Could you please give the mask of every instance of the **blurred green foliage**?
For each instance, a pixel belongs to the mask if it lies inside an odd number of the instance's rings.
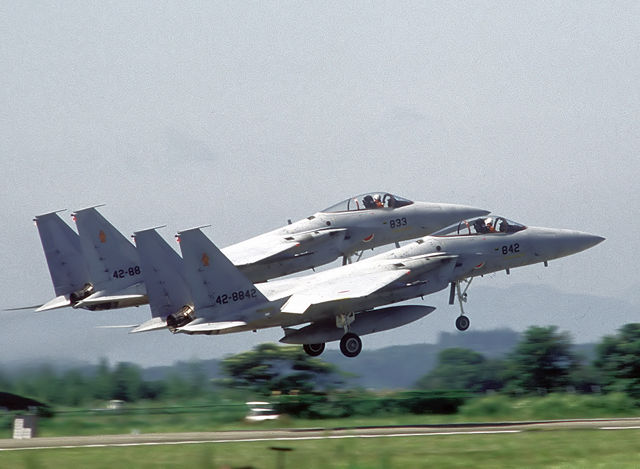
[[[248,390],[257,394],[269,395],[274,392],[289,393],[293,391],[301,393],[310,393],[319,389],[330,389],[339,385],[341,381],[337,368],[333,365],[317,358],[313,358],[306,354],[300,346],[279,346],[275,344],[265,343],[257,346],[252,350],[225,358],[221,363],[221,368],[226,377],[218,382],[222,385],[231,388]]]
[[[607,390],[624,392],[640,401],[640,322],[623,326],[615,336],[606,336],[597,348],[597,357],[595,364],[602,374],[602,382]]]
[[[464,392],[416,391],[407,391],[388,393],[383,395],[362,391],[352,391],[327,394],[319,394],[283,395],[272,398],[276,410],[281,413],[300,418],[314,419],[345,418],[356,416],[377,416],[403,414],[454,414],[470,395]]]
[[[198,362],[187,363],[187,370],[180,374],[172,373],[165,380],[147,381],[142,378],[142,370],[138,365],[122,362],[112,367],[103,358],[96,368],[89,371],[73,369],[58,372],[50,365],[43,365],[17,374],[12,379],[0,378],[2,385],[1,390],[37,399],[50,404],[77,407],[103,401],[120,400],[131,403],[143,400],[164,400],[187,397],[191,399],[210,394],[214,388]]]
[[[425,390],[460,389],[475,393],[502,392],[508,395],[543,395],[554,392],[586,393],[621,392],[640,403],[640,324],[627,324],[621,328],[618,334],[605,337],[597,348],[597,359],[591,364],[573,352],[573,345],[568,333],[558,331],[555,326],[543,327],[534,326],[527,329],[511,354],[504,359],[487,359],[480,353],[464,348],[444,349],[438,356],[436,368],[416,381],[416,388]]]
[[[149,402],[175,406],[175,402],[208,405],[231,401],[237,403],[268,396],[280,412],[299,418],[316,419],[416,414],[449,414],[457,412],[470,415],[513,415],[515,411],[507,396],[521,396],[524,408],[529,408],[528,396],[549,396],[550,400],[530,402],[531,416],[555,415],[546,409],[556,409],[558,417],[603,414],[626,411],[640,404],[640,324],[627,324],[615,335],[605,337],[598,346],[596,361],[590,363],[574,353],[569,335],[551,327],[530,327],[505,359],[488,359],[478,352],[458,347],[444,350],[438,356],[437,365],[431,372],[417,380],[415,391],[384,393],[345,389],[341,371],[335,366],[320,359],[307,356],[300,347],[262,344],[249,351],[226,358],[220,363],[224,378],[214,382],[199,361],[184,363],[160,379],[144,380],[141,367],[130,363],[119,363],[112,367],[105,359],[96,366],[86,369],[57,370],[48,364],[13,375],[0,372],[0,390],[32,398],[56,406],[56,414],[61,407],[105,408],[108,400],[121,400],[127,403],[127,413],[137,401],[144,403],[147,415]],[[243,404],[231,413],[215,410],[216,415],[226,415],[223,419],[242,419],[248,409]],[[559,392],[566,393],[567,399],[556,397]]]

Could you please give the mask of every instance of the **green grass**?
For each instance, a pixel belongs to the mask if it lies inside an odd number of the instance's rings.
[[[158,404],[137,408],[133,407],[122,413],[103,411],[74,410],[58,412],[54,418],[40,419],[39,436],[58,436],[206,431],[259,428],[263,429],[287,427],[292,428],[322,427],[326,428],[389,425],[420,425],[429,424],[554,419],[621,417],[640,416],[640,409],[626,395],[614,393],[602,396],[561,394],[537,397],[511,398],[499,395],[481,397],[469,400],[455,415],[407,414],[398,415],[390,414],[365,417],[359,416],[337,419],[305,419],[283,418],[277,421],[249,424],[243,421],[247,409],[245,405],[201,406],[162,407]],[[0,416],[0,438],[11,438],[11,420],[9,415]]]
[[[142,447],[30,450],[0,453],[0,466],[15,468],[103,468],[124,467],[157,468],[191,467],[196,468],[276,468],[277,455],[269,446],[285,446],[294,449],[285,456],[287,468],[323,469],[328,468],[362,469],[417,468],[560,468],[638,468],[640,463],[640,430],[602,431],[594,430],[554,431],[531,431],[517,434],[434,436],[395,438],[380,438],[304,441],[202,444]]]

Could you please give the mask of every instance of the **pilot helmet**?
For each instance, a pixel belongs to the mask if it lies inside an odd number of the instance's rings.
[[[492,225],[493,225],[493,218],[489,217],[485,219],[485,225],[489,226]]]

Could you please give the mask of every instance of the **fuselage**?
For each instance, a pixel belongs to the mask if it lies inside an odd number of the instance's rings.
[[[431,294],[444,289],[453,282],[494,272],[552,260],[585,250],[601,242],[604,238],[583,232],[568,230],[532,227],[528,227],[504,220],[511,224],[510,229],[503,232],[478,233],[472,229],[446,233],[436,236],[425,236],[410,244],[369,258],[356,263],[297,278],[276,280],[255,285],[270,301],[270,306],[262,309],[258,312],[248,310],[245,319],[248,324],[225,332],[232,332],[277,326],[288,326],[321,320],[338,314],[355,313]],[[307,291],[324,282],[357,277],[369,273],[393,269],[409,269],[408,273],[395,282],[367,296],[312,305],[304,315],[278,314],[279,308],[291,295]]]
[[[368,208],[361,204],[348,204],[344,202],[291,224],[222,249],[223,253],[253,282],[260,282],[324,265],[341,257],[345,259],[361,251],[416,238],[435,232],[462,219],[484,215],[489,211],[461,205],[409,201],[393,195],[394,199],[405,201],[403,205],[399,202],[395,205]],[[268,246],[285,241],[291,242],[291,247],[282,253],[268,256]],[[262,260],[246,263],[247,252],[259,252],[261,249],[266,253]],[[360,200],[363,196],[357,196],[351,200]]]

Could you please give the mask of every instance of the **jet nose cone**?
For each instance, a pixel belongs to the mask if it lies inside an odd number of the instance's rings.
[[[562,230],[557,233],[556,238],[557,246],[559,249],[560,256],[564,256],[580,252],[590,248],[604,241],[604,237],[599,236],[588,233],[576,231]]]
[[[600,236],[587,233],[580,233],[579,239],[579,243],[583,246],[581,250],[585,250],[595,246],[605,240],[606,238]]]

